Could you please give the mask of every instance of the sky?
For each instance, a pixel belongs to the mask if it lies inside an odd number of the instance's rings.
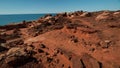
[[[76,11],[80,10],[87,11],[93,11],[108,10],[120,10],[120,0],[0,0],[0,14],[29,14],[34,13],[32,14],[37,13],[52,13],[67,12]]]

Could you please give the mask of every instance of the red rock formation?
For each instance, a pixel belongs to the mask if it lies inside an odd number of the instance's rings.
[[[66,13],[62,13],[58,14],[55,16],[47,15],[43,17],[36,21],[26,22],[25,20],[23,23],[15,24],[10,25],[0,26],[0,68],[120,68],[120,53],[119,55],[120,49],[120,21],[120,11],[108,11],[90,12],[76,11],[78,12]]]

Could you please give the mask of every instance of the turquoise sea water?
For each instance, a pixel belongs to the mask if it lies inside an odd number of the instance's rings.
[[[18,23],[23,21],[24,20],[29,21],[36,20],[45,15],[47,14],[14,14],[12,15],[0,15],[0,25],[6,25],[12,23]],[[52,15],[54,15],[53,13]]]

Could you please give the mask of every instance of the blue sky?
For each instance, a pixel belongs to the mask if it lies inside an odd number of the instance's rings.
[[[0,0],[0,14],[22,14],[37,13],[49,13],[64,12],[81,10],[88,11],[92,11],[107,10],[120,10],[120,0]]]

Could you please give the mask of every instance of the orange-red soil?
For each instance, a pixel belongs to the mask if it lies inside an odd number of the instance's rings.
[[[62,13],[55,15],[57,16],[46,15],[46,16],[35,21],[25,22],[25,21],[21,23],[2,26],[0,26],[0,68],[120,68],[120,11],[108,11],[90,12],[76,11],[78,12],[70,13]]]

